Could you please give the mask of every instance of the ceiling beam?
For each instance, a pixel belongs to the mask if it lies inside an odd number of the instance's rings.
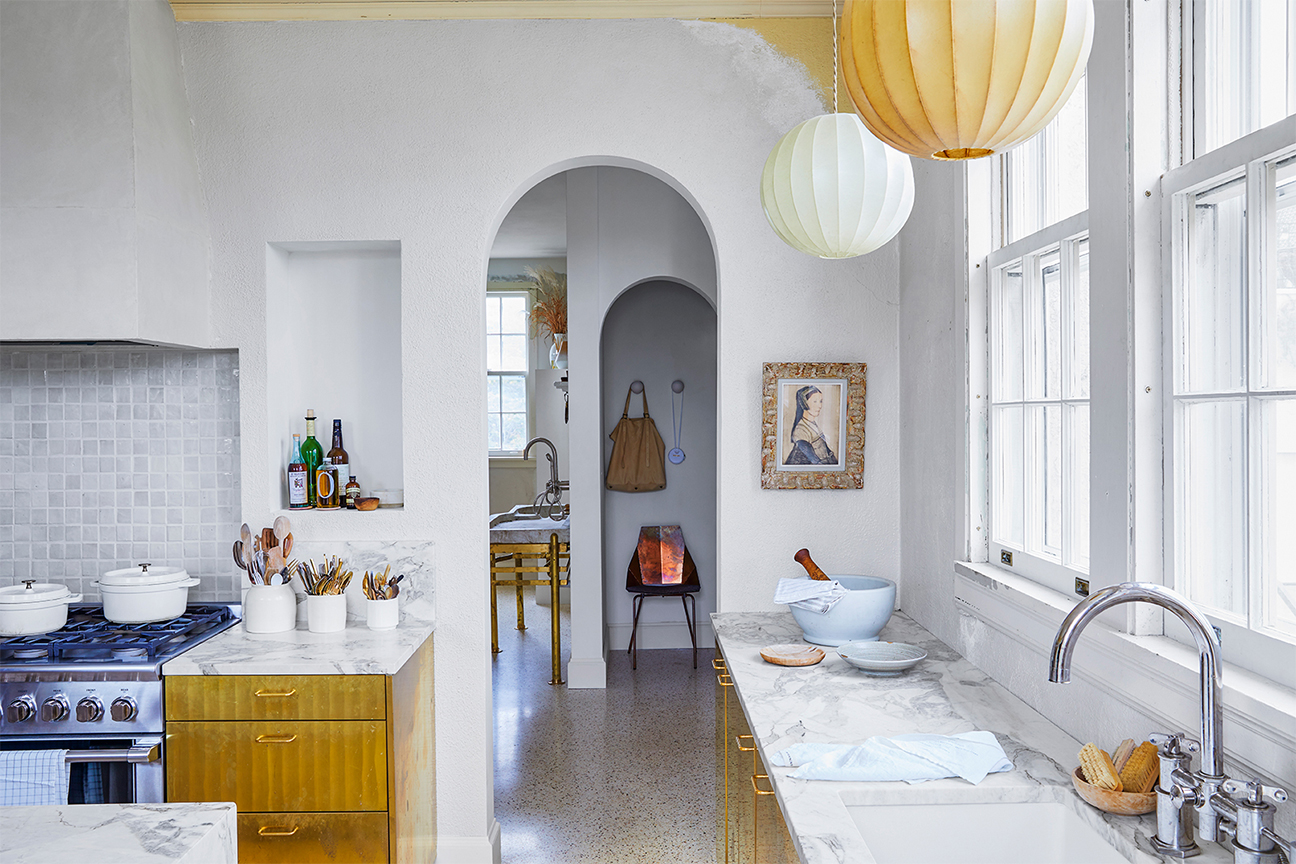
[[[702,19],[719,18],[780,18],[831,17],[832,0],[169,0],[178,21],[371,20],[479,19],[604,19],[659,18]]]

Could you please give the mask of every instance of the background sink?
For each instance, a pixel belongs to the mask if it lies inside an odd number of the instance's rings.
[[[958,861],[962,864],[1127,864],[1127,860],[1067,806],[1054,802],[1022,803],[889,805],[858,805],[846,807],[879,864],[929,864]]]

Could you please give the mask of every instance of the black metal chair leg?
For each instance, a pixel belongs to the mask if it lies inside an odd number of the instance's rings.
[[[693,652],[693,668],[697,669],[697,647],[695,623],[694,621],[696,613],[696,599],[690,594],[683,594],[681,597],[690,634]],[[688,599],[693,599],[693,613],[691,617],[690,615]]]
[[[637,669],[637,624],[642,605],[645,595],[640,594],[635,596],[632,600],[632,604],[634,611],[633,617],[632,634],[628,649],[628,653],[632,655],[632,670]]]

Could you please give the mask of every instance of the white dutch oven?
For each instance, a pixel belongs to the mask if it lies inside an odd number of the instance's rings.
[[[97,581],[103,601],[104,616],[109,622],[126,624],[149,623],[171,620],[183,614],[186,607],[189,588],[200,584],[200,580],[190,577],[184,569],[172,567],[155,567],[149,564],[142,564],[135,567],[110,571]]]
[[[66,624],[69,604],[82,601],[82,594],[72,594],[66,586],[52,583],[36,583],[32,580],[24,580],[23,584],[0,588],[0,636],[22,636],[43,634],[57,631]]]

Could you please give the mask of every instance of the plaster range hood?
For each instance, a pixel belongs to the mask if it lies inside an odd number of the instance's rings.
[[[174,19],[166,0],[118,3],[78,0],[56,3],[6,1],[0,14],[0,172],[5,178],[0,198],[0,341],[32,343],[104,342],[201,347],[210,344],[210,234],[199,175]]]

